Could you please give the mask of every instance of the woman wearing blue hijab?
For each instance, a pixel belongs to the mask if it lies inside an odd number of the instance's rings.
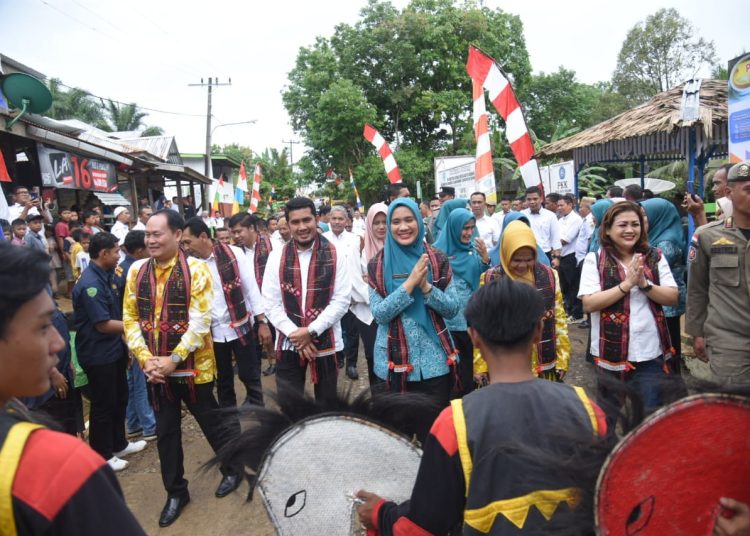
[[[589,247],[589,252],[595,252],[599,250],[599,229],[607,210],[615,203],[610,199],[602,199],[595,202],[591,207],[591,211],[595,224]]]
[[[370,302],[373,315],[378,325],[374,354],[374,372],[378,378],[387,382],[390,390],[421,392],[432,396],[443,406],[447,405],[453,383],[450,368],[455,366],[457,354],[443,319],[455,317],[459,307],[449,263],[445,255],[424,242],[424,226],[417,204],[410,199],[400,198],[389,205],[387,216],[387,231],[384,249],[368,262],[368,282],[370,286]]]
[[[667,362],[673,365],[675,372],[679,373],[681,362],[681,342],[680,317],[685,313],[686,301],[685,266],[686,268],[685,255],[686,247],[680,215],[672,202],[661,198],[651,198],[640,203],[646,213],[648,228],[648,240],[650,245],[660,250],[667,261],[678,288],[679,296],[677,306],[663,306],[672,344],[675,351],[674,358]]]
[[[512,221],[520,220],[530,227],[531,226],[527,216],[521,212],[512,211],[504,216],[500,238],[495,247],[490,250],[489,254],[490,258],[490,262],[493,267],[500,265],[500,248],[502,240],[502,233]],[[536,258],[538,262],[546,266],[550,266],[549,259],[540,246],[537,245],[537,254]]]
[[[480,275],[490,267],[486,246],[478,236],[475,217],[470,211],[464,208],[458,208],[451,212],[446,225],[435,243],[434,247],[445,253],[451,265],[454,277],[453,281],[459,304],[459,312],[452,318],[445,321],[460,356],[458,368],[461,389],[457,393],[460,398],[474,389],[473,358],[473,345],[467,331],[467,325],[464,313],[465,308],[474,291],[479,288]]]
[[[442,230],[446,225],[449,217],[452,211],[461,208],[465,209],[468,205],[469,201],[464,198],[458,198],[456,199],[452,199],[442,204],[436,220],[433,226],[432,232],[434,237],[439,237]]]

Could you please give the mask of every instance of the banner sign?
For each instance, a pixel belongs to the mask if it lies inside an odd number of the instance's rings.
[[[65,189],[73,189],[90,191],[109,192],[118,191],[116,167],[113,163],[89,158],[59,149],[37,144],[40,169],[43,186]]]
[[[455,156],[451,157],[445,157],[435,158],[434,162],[435,182],[435,192],[439,191],[443,187],[452,187],[456,189],[456,198],[469,198],[471,194],[477,191],[478,184],[475,179],[475,157],[471,156]],[[491,192],[482,192],[487,195]]]
[[[729,61],[728,102],[729,124],[729,156],[731,164],[750,159],[750,53]]]
[[[575,177],[573,160],[548,166],[549,170],[549,190],[545,193],[557,193],[561,195],[568,194],[573,194],[575,190],[574,185]]]

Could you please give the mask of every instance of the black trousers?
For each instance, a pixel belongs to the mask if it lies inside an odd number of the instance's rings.
[[[377,334],[378,324],[373,320],[370,324],[366,324],[357,318],[358,331],[363,343],[368,370],[368,378],[370,383],[371,391],[373,386],[382,381],[374,375],[374,346]]]
[[[121,357],[115,362],[102,365],[83,366],[88,377],[90,396],[90,430],[89,441],[91,448],[107,460],[113,457],[114,453],[123,450],[128,444],[125,431],[125,420],[128,397],[128,391],[126,371],[128,363],[127,354],[123,351]]]
[[[304,360],[296,351],[283,351],[279,360],[276,365],[277,392],[280,402],[287,400],[296,393],[304,393],[306,373],[308,366],[308,361]],[[315,362],[317,382],[314,386],[315,399],[319,401],[335,399],[337,395],[337,377],[338,371],[337,360],[343,357],[341,351],[327,356],[317,358]]]
[[[358,357],[359,343],[359,338],[358,319],[351,311],[347,311],[341,319],[342,334],[344,345],[345,366],[352,366],[356,367]]]
[[[218,451],[240,432],[233,419],[224,419],[220,412],[218,404],[213,394],[213,382],[193,385],[195,397],[191,396],[189,385],[185,381],[167,380],[169,384],[169,394],[164,384],[149,384],[149,398],[155,408],[157,443],[163,483],[169,496],[184,496],[187,492],[188,482],[184,477],[184,457],[181,438],[181,407],[183,402],[197,422],[214,452]],[[222,474],[241,474],[240,468],[220,466]]]
[[[260,355],[256,351],[255,338],[248,332],[244,346],[239,339],[227,342],[220,342],[214,341],[214,350],[217,369],[217,390],[219,406],[223,408],[236,407],[237,403],[234,386],[234,372],[232,364],[232,354],[234,354],[238,369],[238,377],[245,387],[246,393],[245,401],[250,404],[264,405],[261,381],[261,370]]]
[[[475,385],[473,371],[473,344],[469,336],[467,331],[451,331],[451,336],[458,351],[460,359],[458,365],[458,375],[460,383],[452,392],[452,398],[461,398],[475,389]]]
[[[413,430],[420,442],[424,443],[434,420],[442,409],[446,407],[450,404],[450,394],[454,381],[453,374],[449,373],[442,376],[437,377],[414,382],[406,382],[406,391],[413,393],[421,393],[433,399],[438,410],[433,419],[427,419],[423,425]],[[407,431],[407,435],[411,435],[411,431]]]
[[[577,297],[580,281],[580,273],[575,256],[575,252],[561,257],[558,271],[560,278],[560,284],[566,311],[569,317],[574,318],[581,318],[583,314],[582,303]]]

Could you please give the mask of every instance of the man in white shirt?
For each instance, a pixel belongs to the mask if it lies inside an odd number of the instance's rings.
[[[354,234],[364,237],[366,231],[365,220],[359,210],[355,210],[353,214],[352,230]]]
[[[559,226],[556,214],[542,207],[543,200],[539,187],[533,186],[526,189],[526,199],[528,208],[521,211],[527,216],[536,239],[537,243],[548,256],[554,269],[559,267],[561,246]]]
[[[152,215],[153,211],[151,207],[147,205],[142,205],[139,211],[138,221],[136,223],[133,228],[133,230],[140,230],[145,231],[148,220]]]
[[[345,207],[338,205],[331,208],[329,222],[330,230],[322,234],[336,247],[337,253],[346,257],[346,269],[349,280],[353,281],[358,276],[361,280],[362,272],[360,265],[361,242],[359,237],[351,232],[345,230],[345,225],[349,215]],[[353,380],[358,379],[357,364],[359,341],[359,332],[356,317],[350,307],[341,319],[341,324],[344,343],[344,353],[346,369],[346,375]],[[344,364],[339,362],[339,366]]]
[[[577,280],[580,287],[580,281],[584,259],[587,254],[594,228],[594,221],[591,212],[591,206],[596,200],[592,197],[583,197],[579,204],[579,214],[583,219],[576,243],[575,251],[577,266]],[[589,328],[591,323],[585,318],[580,324],[578,328]]]
[[[293,239],[284,247],[273,250],[269,257],[262,287],[264,310],[279,333],[278,347],[282,353],[276,370],[279,399],[283,400],[293,392],[304,393],[306,369],[309,365],[316,399],[330,399],[336,397],[337,356],[343,349],[340,321],[349,307],[351,284],[347,275],[345,255],[337,254],[336,248],[316,230],[316,210],[312,199],[299,197],[289,201],[284,209]],[[309,271],[313,269],[314,288],[308,288]]]
[[[122,246],[129,230],[128,224],[130,220],[130,214],[127,208],[119,206],[114,209],[113,214],[115,218],[115,222],[110,231],[113,235],[117,237],[119,245]],[[124,259],[124,254],[121,259]]]
[[[504,196],[500,202],[501,211],[497,212],[492,215],[492,218],[496,220],[502,231],[502,228],[505,216],[511,211],[512,205],[512,199],[508,196]]]
[[[557,210],[560,215],[558,221],[560,228],[561,254],[559,267],[560,283],[566,310],[570,323],[580,323],[583,319],[583,313],[581,301],[577,298],[579,278],[576,257],[576,246],[583,220],[574,210],[575,198],[570,194],[565,194],[558,200]]]
[[[480,237],[485,244],[488,250],[493,249],[500,239],[501,227],[497,220],[487,215],[486,210],[486,197],[484,193],[478,192],[473,192],[470,197],[470,204],[471,210],[474,215],[476,222],[476,228]]]
[[[14,204],[8,207],[9,215],[8,221],[12,222],[17,219],[27,220],[29,216],[42,215],[46,223],[52,224],[52,217],[48,209],[45,208],[40,197],[36,194],[36,198],[32,198],[27,187],[19,185],[14,188]]]
[[[193,256],[205,261],[212,276],[213,296],[211,308],[211,330],[217,369],[217,388],[219,407],[233,408],[237,405],[235,392],[232,359],[233,353],[237,364],[240,378],[246,389],[245,403],[263,405],[260,359],[256,353],[253,339],[252,318],[260,323],[259,337],[269,343],[271,336],[262,307],[262,299],[254,274],[253,266],[239,248],[212,241],[209,230],[201,218],[195,217],[187,221],[183,230],[181,243],[184,249]]]

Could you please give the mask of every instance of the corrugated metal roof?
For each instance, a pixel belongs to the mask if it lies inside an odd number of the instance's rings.
[[[126,145],[137,149],[142,150],[157,156],[167,162],[173,164],[183,164],[182,159],[176,145],[175,136],[153,136],[151,137],[142,137],[123,139],[117,140]]]

